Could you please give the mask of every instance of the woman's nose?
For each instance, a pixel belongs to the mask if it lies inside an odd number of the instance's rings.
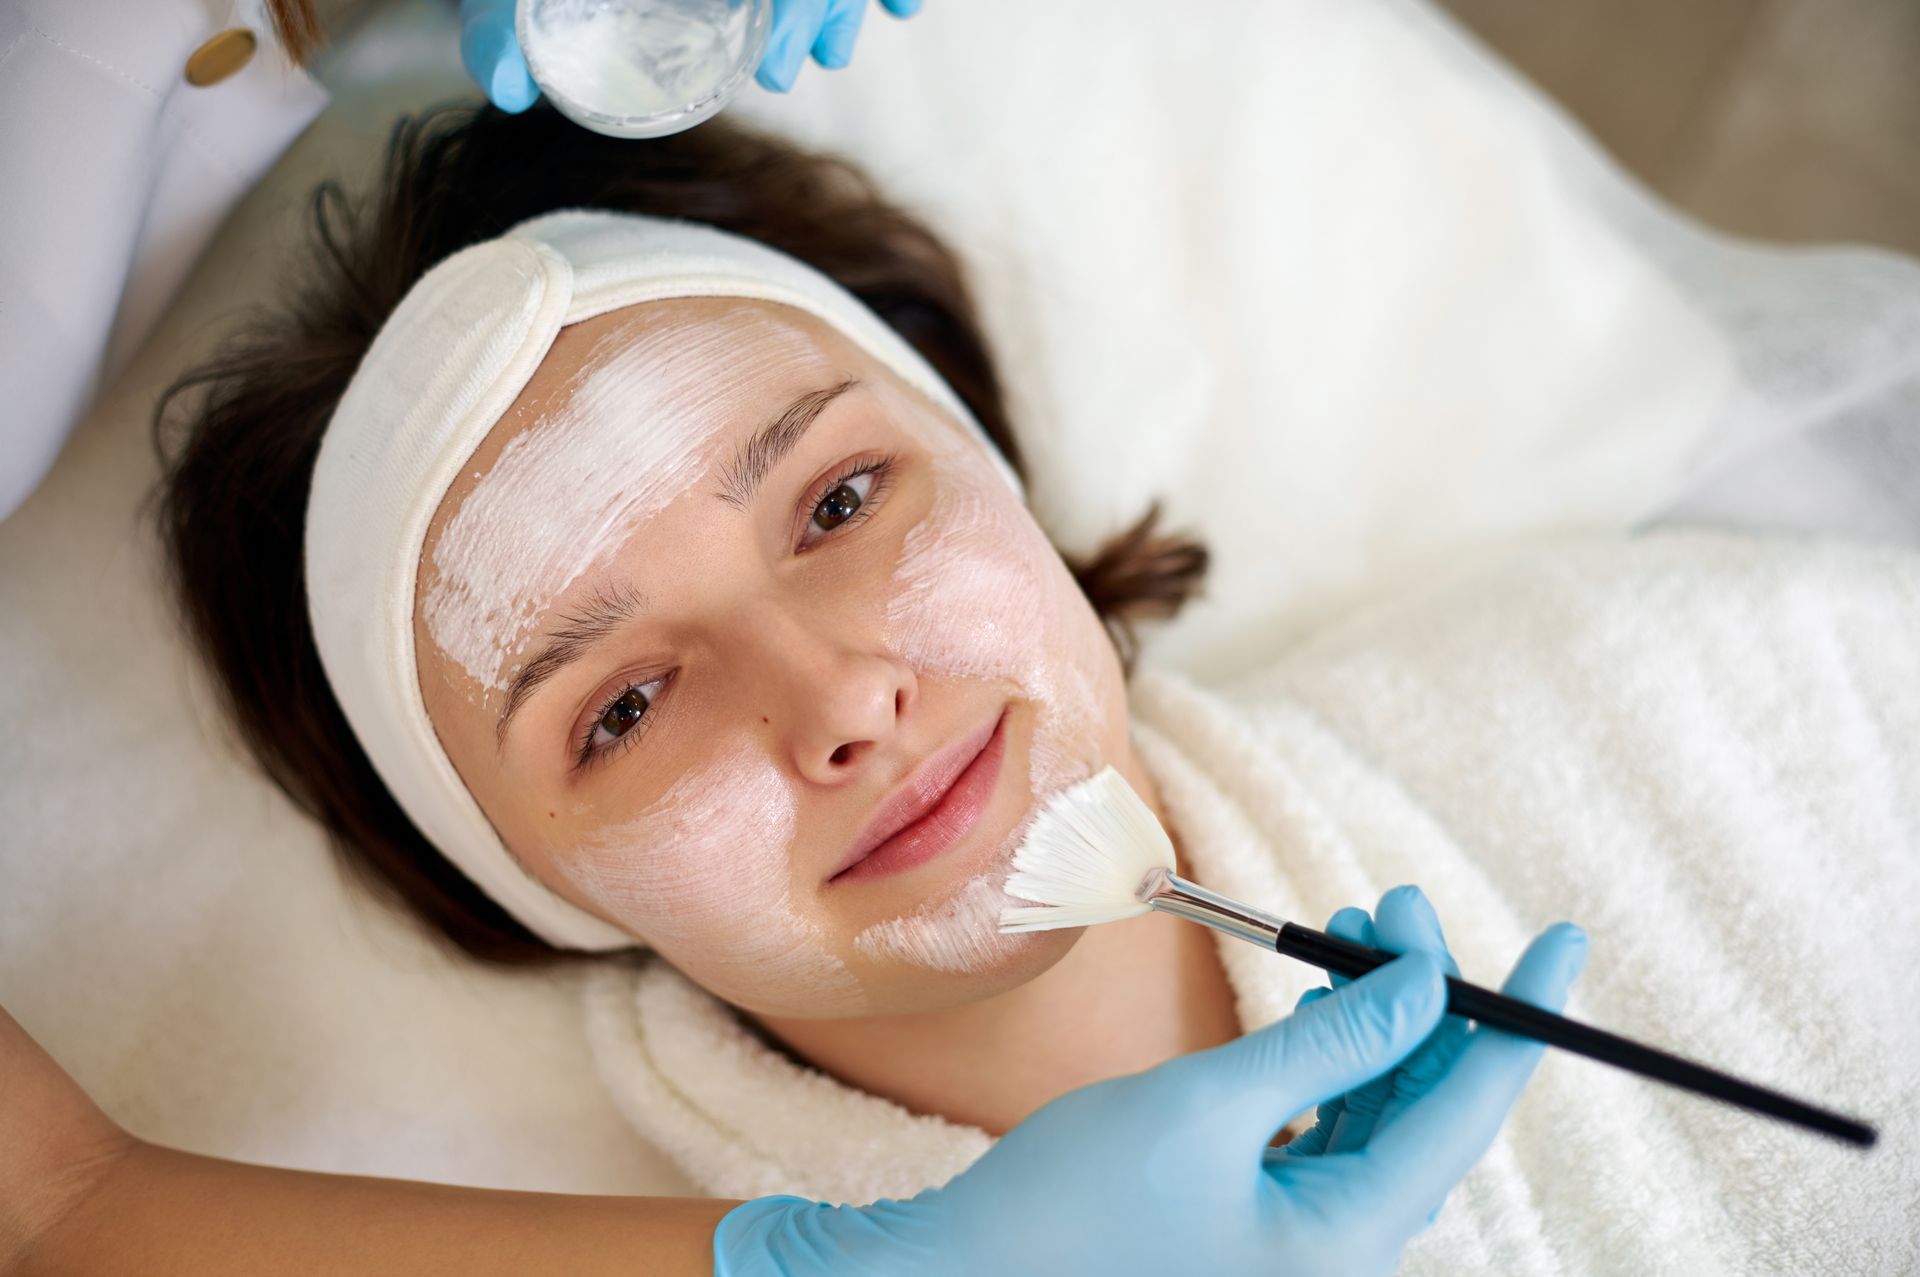
[[[890,740],[918,694],[913,670],[866,636],[773,608],[773,614],[760,629],[759,653],[768,705],[762,712],[785,739],[797,771],[807,779],[825,784],[839,783],[861,773],[877,748]]]

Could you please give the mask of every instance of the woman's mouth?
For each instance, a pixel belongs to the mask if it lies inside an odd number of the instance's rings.
[[[929,861],[961,839],[974,826],[994,795],[1004,753],[1006,713],[1004,707],[997,719],[931,757],[908,782],[876,811],[828,882],[870,879],[898,873]]]

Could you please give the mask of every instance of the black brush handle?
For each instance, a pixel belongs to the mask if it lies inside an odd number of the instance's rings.
[[[1872,1126],[1505,995],[1448,976],[1448,1012],[1559,1048],[1867,1148],[1875,1144],[1878,1134]],[[1396,958],[1397,954],[1347,941],[1292,923],[1284,923],[1274,947],[1280,953],[1345,976],[1358,977]]]

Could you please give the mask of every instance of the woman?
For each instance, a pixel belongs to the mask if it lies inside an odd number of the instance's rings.
[[[386,1265],[410,1258],[522,1264],[512,1246],[569,1237],[569,1256],[701,1269],[696,1248],[666,1253],[647,1241],[682,1246],[688,1224],[711,1231],[713,1262],[724,1271],[888,1271],[902,1263],[954,1265],[956,1272],[1055,1266],[1047,1254],[1069,1254],[1117,1270],[1157,1271],[1165,1246],[1231,1270],[1289,1259],[1301,1268],[1384,1271],[1491,1136],[1538,1050],[1496,1034],[1430,1033],[1439,1017],[1437,966],[1412,957],[1270,1030],[1185,1058],[1178,1067],[1083,1090],[1040,1105],[1029,1087],[1013,1103],[1036,1114],[975,1168],[936,1192],[866,1210],[821,1211],[811,1203],[563,1203],[276,1174],[127,1144],[32,1047],[10,1032],[5,1044],[9,1077],[30,1081],[0,1117],[61,1155],[35,1157],[0,1194],[34,1250],[56,1266],[62,1259],[98,1262],[124,1244],[205,1268],[208,1259],[179,1238],[205,1244],[207,1213],[194,1203],[242,1202],[260,1231],[219,1257],[243,1265],[264,1249],[284,1263],[328,1235],[325,1220],[351,1218],[364,1254]],[[395,540],[363,536],[351,518],[357,460],[350,432],[328,426],[371,396],[404,416],[431,398],[381,395],[379,367],[430,380],[455,362],[443,344],[394,364],[368,352],[376,331],[406,331],[401,298],[430,299],[435,264],[488,263],[488,253],[554,266],[550,245],[528,250],[530,232],[493,239],[516,199],[552,204],[645,200],[656,212],[703,212],[707,221],[756,224],[770,242],[804,245],[812,235],[816,261],[834,261],[951,371],[992,387],[949,261],[919,229],[873,199],[845,170],[715,128],[646,150],[601,142],[537,113],[522,123],[489,114],[402,132],[389,187],[353,245],[326,240],[329,266],[285,325],[257,330],[250,346],[202,377],[215,385],[181,450],[165,494],[167,528],[189,609],[243,722],[279,780],[337,831],[370,855],[377,871],[476,952],[500,960],[552,960],[560,951],[540,935],[625,946],[640,938],[631,921],[583,908],[504,858],[488,865],[489,821],[451,864],[415,830],[428,830],[475,798],[456,780],[448,809],[421,798],[378,721],[399,700],[364,699],[378,672],[355,672],[354,565],[341,547],[391,556]],[[506,614],[485,596],[538,565],[539,545],[563,557],[628,528],[628,508],[722,444],[700,433],[708,413],[663,402],[648,423],[660,427],[676,412],[680,446],[659,456],[662,465],[608,471],[605,447],[655,446],[668,434],[610,428],[593,403],[632,406],[632,396],[664,367],[679,367],[698,410],[722,394],[782,397],[780,408],[726,468],[734,508],[765,525],[765,503],[747,494],[792,484],[781,467],[847,426],[846,409],[896,405],[899,446],[885,465],[837,473],[824,502],[850,527],[869,499],[931,499],[935,466],[955,467],[945,489],[948,506],[979,490],[980,465],[1001,474],[983,439],[950,437],[970,414],[945,384],[865,310],[843,310],[837,327],[741,303],[735,294],[605,311],[549,335],[541,344],[525,410],[499,420],[500,436],[451,457],[463,509],[519,512],[535,558],[517,566],[485,561],[510,544],[493,517],[465,516],[449,503],[444,481],[420,509],[435,526],[431,547],[421,538],[403,566],[412,577],[423,561],[432,584],[406,591],[401,630],[411,633],[418,603],[419,650],[432,670],[403,671],[402,700],[465,680],[494,716],[478,726],[497,741],[552,719],[551,696],[579,674],[579,664],[544,646],[540,657],[489,664],[488,650],[513,641],[528,600],[509,600]],[[650,898],[627,896],[655,915],[647,930],[689,967],[705,967],[745,1000],[788,1011],[847,1011],[820,996],[841,982],[806,983],[801,969],[826,955],[802,935],[810,919],[778,915],[778,891],[732,905],[718,919],[710,898],[683,894],[683,907],[662,912]],[[1378,1156],[1362,1134],[1329,1161],[1301,1147],[1263,1167],[1257,1153],[1288,1116],[1386,1071]],[[487,484],[482,454],[502,465],[500,475],[579,477],[552,454],[539,458],[551,434],[564,451],[596,442],[600,492],[615,504],[595,515],[578,508],[597,533],[528,503],[523,481]],[[1578,965],[1570,929],[1560,929],[1532,951],[1510,987],[1550,1005],[1561,998]],[[1445,958],[1445,943],[1416,892],[1382,903],[1381,943]],[[1167,1215],[1139,1157],[1149,1142],[1162,1160],[1180,1155],[1189,1191],[1211,1174],[1218,1190]],[[922,1005],[911,963],[877,958],[849,977],[873,986],[874,1003]],[[717,232],[671,229],[706,239],[701,251],[760,256],[754,269],[823,284],[792,259]],[[689,831],[710,840],[739,806],[710,784],[706,804],[717,814],[702,826],[686,802],[661,816],[676,828],[657,844],[677,847]],[[587,643],[586,629],[644,600],[615,582],[587,602],[598,608],[544,637]],[[600,710],[588,737],[621,736],[646,714],[622,686]],[[1083,749],[1103,744],[1063,716],[1049,721],[1052,767],[1070,767]],[[1138,1201],[1135,1223],[1152,1236],[1092,1235],[1083,1223],[1117,1201]],[[805,763],[809,770],[857,759],[871,782],[878,751],[841,742]],[[450,718],[425,744],[438,755],[442,735],[476,770],[485,751]],[[290,694],[307,676],[336,688],[292,717],[320,717],[295,727],[287,715]],[[863,374],[787,395],[795,386],[780,381],[851,361]],[[379,412],[362,415],[362,445],[416,439]],[[1029,749],[1026,757],[1007,749],[1009,712],[987,726],[996,752],[1030,766],[1050,755]],[[1091,1154],[1103,1173],[1076,1176],[1085,1200],[1070,1200],[1062,1170]],[[541,431],[545,399],[590,428]],[[919,731],[940,730],[916,691],[902,694]],[[1038,697],[1021,709],[1020,749],[1037,740]],[[483,296],[513,284],[512,270],[470,276]],[[1118,660],[1110,648],[1084,671],[1113,685]],[[314,598],[317,645],[301,617],[303,580]],[[777,943],[742,957],[732,945],[741,934]],[[286,517],[310,503],[307,535],[314,540],[303,557],[300,520]],[[374,501],[366,509],[376,522],[408,504]],[[593,276],[589,256],[568,267],[574,283]],[[793,703],[778,706],[788,741],[797,723]],[[594,220],[579,214],[550,220],[563,232]],[[1172,1051],[1142,1034],[1147,1063]],[[693,526],[686,550],[720,543]],[[1227,1096],[1258,1093],[1258,1105],[1222,1106]],[[244,524],[256,556],[228,538]],[[846,333],[864,334],[866,358],[846,345]],[[957,359],[939,355],[941,338],[957,339]],[[464,714],[462,690],[438,712]],[[434,225],[436,217],[474,218],[475,225]],[[973,692],[956,682],[926,699]],[[693,582],[721,583],[710,562]],[[616,877],[623,867],[617,854],[600,867]],[[529,584],[536,597],[550,583],[536,572]],[[503,185],[501,162],[522,176]],[[777,820],[777,800],[756,810]],[[510,420],[534,427],[509,437]],[[598,199],[577,184],[601,182]],[[448,256],[467,239],[486,241]]]
[[[794,1192],[850,1202],[911,1193],[972,1164],[997,1136],[1072,1087],[1226,1042],[1291,1005],[1282,967],[1157,917],[1065,935],[1002,937],[993,926],[1009,851],[1046,795],[1107,763],[1134,782],[1204,880],[1294,914],[1416,875],[1461,902],[1476,966],[1525,937],[1524,919],[1579,903],[1625,941],[1598,1020],[1729,1063],[1763,1050],[1787,1088],[1836,1087],[1887,1113],[1909,1107],[1893,1079],[1909,1032],[1871,989],[1815,1005],[1779,985],[1795,966],[1869,967],[1874,955],[1846,939],[1913,882],[1897,831],[1914,795],[1891,790],[1879,838],[1861,826],[1844,768],[1786,763],[1813,742],[1863,775],[1905,756],[1915,645],[1896,640],[1851,656],[1876,706],[1873,733],[1814,715],[1848,696],[1795,596],[1824,590],[1823,616],[1913,634],[1911,555],[1736,538],[1606,543],[1459,580],[1330,632],[1234,689],[1200,689],[1148,669],[1126,682],[1131,622],[1175,607],[1198,584],[1202,554],[1146,517],[1083,564],[1061,561],[1021,505],[1006,409],[950,255],[846,169],[725,128],[638,150],[602,143],[543,118],[478,115],[402,131],[382,193],[354,234],[323,201],[334,234],[295,317],[201,376],[210,388],[168,480],[167,522],[184,600],[256,752],[364,870],[470,952],[497,961],[546,961],[644,945],[660,960],[602,983],[591,1023],[606,1080],[630,1117],[714,1192]],[[1551,1272],[1625,1215],[1638,1240],[1608,1244],[1621,1263],[1747,1270],[1781,1258],[1765,1218],[1820,1207],[1808,1251],[1880,1228],[1903,1175],[1849,1197],[1838,1152],[1590,1070],[1541,1110],[1414,1253],[1418,1265]],[[799,284],[656,287],[617,219],[549,212],[586,208],[690,219],[812,265],[872,314]],[[570,288],[611,290],[528,344],[515,316],[545,308],[553,253]],[[1655,1128],[1676,1132],[1644,1177],[1570,1173]],[[456,417],[462,443],[428,468],[393,440]],[[1755,714],[1752,687],[1792,676],[1802,718]],[[1755,1193],[1753,1166],[1791,1156],[1808,1166],[1797,1187]],[[739,240],[680,247],[732,281]],[[1661,1175],[1696,1185],[1684,1200],[1649,1188]],[[1811,1044],[1846,1042],[1844,1064]]]

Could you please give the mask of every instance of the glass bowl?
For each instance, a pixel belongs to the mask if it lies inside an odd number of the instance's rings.
[[[753,74],[764,51],[771,20],[771,0],[517,0],[516,34],[534,80],[559,111],[583,126],[609,136],[634,138],[660,136],[690,128],[718,112]]]

